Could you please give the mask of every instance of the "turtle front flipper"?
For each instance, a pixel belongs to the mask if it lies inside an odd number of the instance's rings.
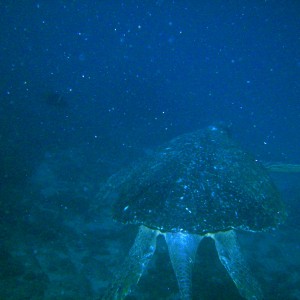
[[[146,268],[156,248],[156,239],[159,233],[158,231],[150,229],[144,226],[141,226],[138,233],[134,243],[130,251],[128,256],[122,266],[115,279],[110,286],[107,291],[102,300],[124,299],[126,296],[138,282],[143,272]]]
[[[174,271],[176,275],[182,300],[187,300],[192,299],[192,271],[198,246],[203,237],[199,235],[180,233],[166,233],[165,238],[168,246],[170,258],[173,266]]]
[[[249,300],[258,300],[263,299],[262,293],[260,288],[258,284],[251,274],[246,262],[243,257],[240,251],[239,246],[236,239],[236,235],[234,231],[230,229],[230,231],[213,234],[209,235],[215,240],[216,247],[220,260],[228,272],[235,284],[238,289],[241,296]]]

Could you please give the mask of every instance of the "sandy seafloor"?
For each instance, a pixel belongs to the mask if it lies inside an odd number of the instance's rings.
[[[26,187],[9,190],[7,195],[1,195],[9,201],[1,204],[4,210],[1,220],[0,299],[99,299],[115,273],[120,269],[120,265],[134,240],[137,230],[135,226],[118,224],[111,220],[110,203],[99,203],[98,193],[101,186],[101,180],[94,186],[88,183],[84,169],[70,158],[70,152],[48,155],[36,170],[37,177],[33,176]],[[300,230],[299,211],[300,191],[298,186],[299,174],[280,174],[273,177],[281,192],[289,213],[286,223],[277,230],[267,233],[238,233],[241,248],[253,273],[261,285],[266,299],[300,299]],[[241,299],[233,283],[219,261],[211,239],[204,239],[198,250],[193,277],[193,299]],[[159,238],[156,252],[147,270],[141,279],[138,286],[128,299],[179,299],[177,283],[169,259],[164,238]],[[66,164],[78,172],[77,179],[69,178],[63,171]],[[75,156],[73,148],[71,157]],[[106,181],[102,174],[102,182]],[[97,173],[101,179],[101,172]],[[46,181],[42,181],[43,175]]]

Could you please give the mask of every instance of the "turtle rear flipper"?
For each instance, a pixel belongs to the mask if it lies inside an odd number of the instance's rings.
[[[106,292],[102,300],[124,299],[131,291],[137,284],[139,280],[147,266],[155,251],[156,247],[156,239],[159,233],[158,231],[150,229],[144,226],[140,226],[139,231],[137,235],[134,243],[130,251],[128,256],[123,264],[120,269],[111,285]]]
[[[221,232],[211,235],[215,242],[216,247],[220,260],[231,277],[239,291],[242,296],[249,300],[258,300],[263,299],[262,293],[258,283],[253,277],[240,251],[238,243],[236,239],[235,231],[231,230],[226,232]]]

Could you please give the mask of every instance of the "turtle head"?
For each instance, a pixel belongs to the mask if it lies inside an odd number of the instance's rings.
[[[219,122],[214,122],[212,125],[208,126],[208,130],[213,132],[217,132],[222,134],[224,133],[228,135],[229,136],[231,136],[231,130],[232,124],[233,123],[229,122],[217,121]]]

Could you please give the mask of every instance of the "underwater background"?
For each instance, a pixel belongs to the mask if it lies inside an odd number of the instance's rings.
[[[155,147],[182,133],[190,132],[221,121],[230,125],[233,138],[263,163],[300,164],[300,1],[209,1],[167,0],[139,1],[135,0],[37,1],[0,1],[0,4],[0,236],[0,299],[99,299],[114,276],[133,242],[137,231],[137,227],[113,222],[111,216],[111,202],[99,202],[99,193],[107,178],[140,157],[151,154]],[[300,173],[273,173],[273,178],[287,207],[288,215],[287,222],[275,231],[264,233],[238,232],[241,248],[253,273],[260,283],[266,299],[300,299]],[[202,242],[198,250],[193,277],[193,299],[242,299],[218,258],[212,241],[208,239]],[[179,299],[178,288],[164,241],[159,239],[156,253],[136,289],[127,299]]]

